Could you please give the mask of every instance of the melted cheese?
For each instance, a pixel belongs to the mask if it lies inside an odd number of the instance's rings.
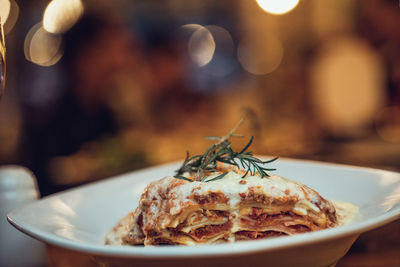
[[[185,183],[172,189],[170,193],[175,196],[171,200],[172,207],[170,210],[170,215],[175,215],[181,212],[185,202],[192,202],[190,196],[194,194],[203,195],[213,192],[217,193],[221,191],[229,200],[229,206],[234,207],[238,205],[242,198],[243,194],[247,195],[251,187],[257,193],[275,199],[296,198],[297,200],[293,211],[301,215],[306,215],[308,211],[312,211],[318,214],[321,210],[314,203],[325,204],[320,202],[320,196],[314,191],[303,185],[279,176],[275,175],[268,177],[262,178],[258,176],[252,176],[242,179],[241,175],[235,172],[231,171],[223,179],[207,182],[199,182],[197,181]],[[168,184],[171,180],[177,178],[167,177],[157,186],[162,187]],[[207,177],[208,181],[218,174]],[[244,180],[245,184],[238,183]],[[157,194],[153,197],[157,198]]]
[[[344,225],[349,224],[356,221],[360,219],[359,207],[355,205],[348,202],[334,200],[331,201],[335,207],[338,221],[338,225]]]
[[[231,234],[226,241],[233,242],[235,232],[243,230],[254,231],[244,224],[240,223],[240,219],[252,214],[255,206],[257,213],[278,214],[288,212],[299,215],[300,217],[285,215],[287,219],[280,219],[281,225],[276,224],[260,226],[257,231],[271,231],[285,232],[285,226],[300,224],[307,225],[307,220],[319,224],[322,228],[331,227],[335,219],[331,220],[331,225],[327,224],[329,220],[327,216],[335,216],[336,208],[337,226],[349,223],[357,218],[358,208],[353,204],[337,201],[332,203],[324,199],[315,191],[301,184],[276,175],[271,175],[270,177],[250,176],[243,178],[241,174],[231,170],[223,179],[206,182],[221,173],[216,173],[207,177],[205,182],[194,181],[190,182],[169,176],[153,182],[147,187],[140,200],[139,206],[134,213],[130,215],[130,219],[125,218],[107,237],[107,244],[121,244],[122,236],[128,232],[132,236],[143,236],[142,225],[144,231],[150,230],[158,232],[158,237],[165,238],[170,238],[180,244],[196,244],[195,240],[183,235],[171,236],[166,228],[174,228],[186,221],[186,225],[179,231],[186,233],[203,226],[210,225],[220,225],[228,221],[232,221]],[[217,215],[213,217],[206,210],[229,211],[229,218]],[[196,196],[209,197],[214,195],[222,199],[217,200],[213,199],[200,203]],[[203,242],[212,243],[225,234],[223,233],[211,238]],[[145,239],[144,244],[151,245],[150,240]],[[142,226],[137,224],[140,215]],[[205,211],[206,216],[196,214]],[[318,226],[309,225],[312,229]]]

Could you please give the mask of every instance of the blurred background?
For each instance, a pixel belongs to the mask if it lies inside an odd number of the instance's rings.
[[[259,0],[170,0],[166,1],[96,0],[0,0],[0,13],[5,32],[7,53],[7,79],[5,93],[0,103],[0,164],[18,164],[30,168],[37,177],[42,196],[118,174],[153,165],[183,159],[187,150],[192,154],[202,153],[210,143],[203,136],[226,134],[244,116],[247,123],[238,131],[248,137],[255,135],[254,153],[368,166],[400,171],[400,9],[398,0],[287,0],[283,1]],[[377,251],[382,252],[399,251],[400,226],[398,222],[362,236],[352,248],[353,252]],[[234,146],[242,146],[248,139],[234,140]],[[400,262],[399,256],[390,259]]]

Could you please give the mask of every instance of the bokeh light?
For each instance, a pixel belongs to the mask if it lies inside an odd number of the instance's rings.
[[[63,33],[67,31],[77,22],[84,12],[84,8],[81,0],[53,0],[47,6],[43,16],[43,26],[46,31],[56,34]]]
[[[189,40],[188,46],[189,56],[197,66],[202,67],[208,64],[212,60],[215,50],[216,45],[213,37],[210,31],[206,28],[201,26],[197,29],[194,32],[191,36]]]
[[[31,28],[26,37],[24,43],[24,48],[25,58],[29,61],[41,66],[50,66],[55,64],[59,61],[62,56],[63,52],[62,45],[62,37],[56,34],[52,34],[48,32],[42,27],[42,23],[38,23]]]
[[[256,0],[259,6],[265,11],[272,14],[279,15],[287,13],[294,9],[298,4],[300,0]]]
[[[19,13],[19,7],[17,3],[13,0],[11,0],[10,3],[10,9],[7,20],[5,21],[4,26],[4,33],[7,34],[12,30],[16,23],[18,19]],[[2,21],[3,23],[3,20]]]
[[[30,46],[33,35],[38,31],[41,26],[42,28],[42,23],[38,23],[31,27],[26,36],[24,40],[24,53],[26,60],[31,61],[30,52]]]
[[[214,53],[213,62],[208,65],[210,73],[215,76],[223,76],[227,75],[233,71],[236,65],[232,62],[234,57],[233,56],[235,48],[231,34],[224,28],[216,25],[210,25],[205,27],[212,35],[215,45],[215,49]]]
[[[6,22],[10,12],[11,6],[11,4],[9,0],[0,0],[0,21],[3,25]]]
[[[337,39],[326,44],[317,57],[311,69],[312,93],[312,102],[315,113],[320,119],[323,126],[334,134],[343,135],[358,135],[374,117],[376,113],[385,103],[385,96],[383,91],[384,83],[381,60],[372,48],[363,40],[351,36]]]
[[[284,52],[283,46],[280,40],[272,35],[270,35],[262,39],[253,40],[247,39],[241,40],[238,47],[238,59],[244,69],[249,72],[253,74],[260,75],[264,75],[272,72],[278,68],[282,60]]]
[[[186,24],[181,26],[180,26],[177,31],[177,34],[182,36],[190,38],[191,35],[197,30],[203,27],[202,25],[198,24]]]

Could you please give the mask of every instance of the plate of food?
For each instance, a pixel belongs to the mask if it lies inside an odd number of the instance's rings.
[[[45,243],[91,255],[97,263],[107,266],[188,266],[241,266],[245,265],[280,266],[334,266],[339,259],[343,257],[360,234],[400,218],[400,174],[395,172],[351,166],[301,160],[255,156],[249,150],[253,139],[244,147],[236,151],[231,146],[230,138],[234,136],[234,129],[227,135],[219,138],[201,155],[187,156],[185,160],[132,172],[49,196],[11,212],[8,216],[9,222],[22,232]]]

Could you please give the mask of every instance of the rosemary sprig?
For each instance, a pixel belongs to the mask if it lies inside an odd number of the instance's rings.
[[[252,152],[247,150],[251,145],[253,141],[253,135],[244,148],[239,152],[235,152],[232,148],[229,139],[231,137],[242,137],[234,133],[240,125],[244,122],[243,118],[227,135],[220,137],[209,137],[206,139],[217,140],[219,141],[208,148],[203,155],[197,155],[190,157],[188,151],[182,166],[176,171],[175,178],[182,179],[189,181],[193,181],[183,175],[186,173],[195,173],[195,181],[209,182],[221,179],[228,174],[226,172],[206,181],[206,173],[212,172],[216,172],[217,164],[219,162],[234,166],[238,168],[243,167],[246,171],[242,177],[243,178],[249,174],[253,176],[257,173],[263,178],[269,176],[267,172],[277,170],[272,168],[267,168],[262,165],[270,163],[278,159],[278,157],[265,161],[261,160],[253,156]]]
[[[227,172],[226,172],[222,174],[217,176],[218,177],[216,177],[206,180],[206,182],[208,182],[222,179],[224,177],[229,173]]]

